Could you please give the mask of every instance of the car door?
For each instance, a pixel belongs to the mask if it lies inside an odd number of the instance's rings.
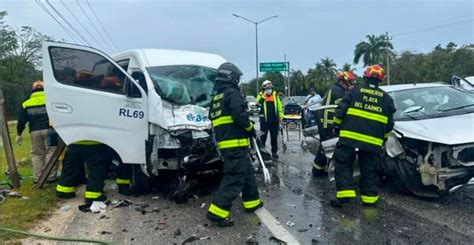
[[[43,46],[43,75],[45,86],[46,106],[51,123],[66,144],[84,140],[94,140],[105,144],[114,149],[125,163],[146,163],[145,142],[148,137],[148,130],[147,95],[126,71],[105,54],[95,49],[82,46],[61,43],[45,42]]]

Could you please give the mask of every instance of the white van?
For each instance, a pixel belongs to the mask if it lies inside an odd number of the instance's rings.
[[[66,144],[82,140],[94,140],[110,146],[118,155],[123,163],[138,164],[146,175],[157,175],[161,169],[177,169],[188,163],[215,161],[219,161],[210,132],[210,122],[207,108],[210,104],[213,94],[214,81],[218,67],[227,60],[214,54],[187,51],[152,49],[137,49],[124,52],[111,57],[96,49],[72,44],[45,42],[43,46],[43,72],[45,87],[47,112],[54,127]]]

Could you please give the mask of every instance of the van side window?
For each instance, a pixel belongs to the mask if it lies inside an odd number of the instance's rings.
[[[148,94],[148,90],[145,77],[143,73],[141,72],[135,72],[132,74],[132,78],[133,78],[138,81],[139,85],[143,88],[146,93]]]
[[[120,71],[117,67],[108,60],[97,54],[86,51],[66,48],[55,47],[51,47],[50,52],[55,79],[60,83],[73,86],[113,93],[124,94],[124,84],[125,74]]]

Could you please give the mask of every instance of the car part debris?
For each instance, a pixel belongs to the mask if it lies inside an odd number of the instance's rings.
[[[297,231],[301,233],[303,232],[307,232],[309,229],[304,228],[302,229],[298,229]]]
[[[193,242],[194,241],[196,241],[200,239],[195,235],[193,235],[191,236],[186,239],[181,243],[182,245],[187,244],[189,244]]]
[[[127,207],[131,205],[133,203],[128,200],[115,200],[110,203],[110,205],[113,207],[111,208]]]
[[[281,245],[285,245],[288,243],[280,239],[275,237],[276,236],[271,236],[269,239],[270,241],[275,242]]]
[[[107,205],[103,202],[99,201],[93,201],[91,206],[89,208],[92,213],[102,213],[102,214],[106,212]]]
[[[100,233],[101,235],[112,234],[112,232],[106,231],[101,231]]]

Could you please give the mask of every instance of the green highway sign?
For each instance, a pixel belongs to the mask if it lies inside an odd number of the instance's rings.
[[[270,62],[266,63],[260,63],[260,72],[275,72],[288,71],[288,68],[287,63],[289,62]]]

